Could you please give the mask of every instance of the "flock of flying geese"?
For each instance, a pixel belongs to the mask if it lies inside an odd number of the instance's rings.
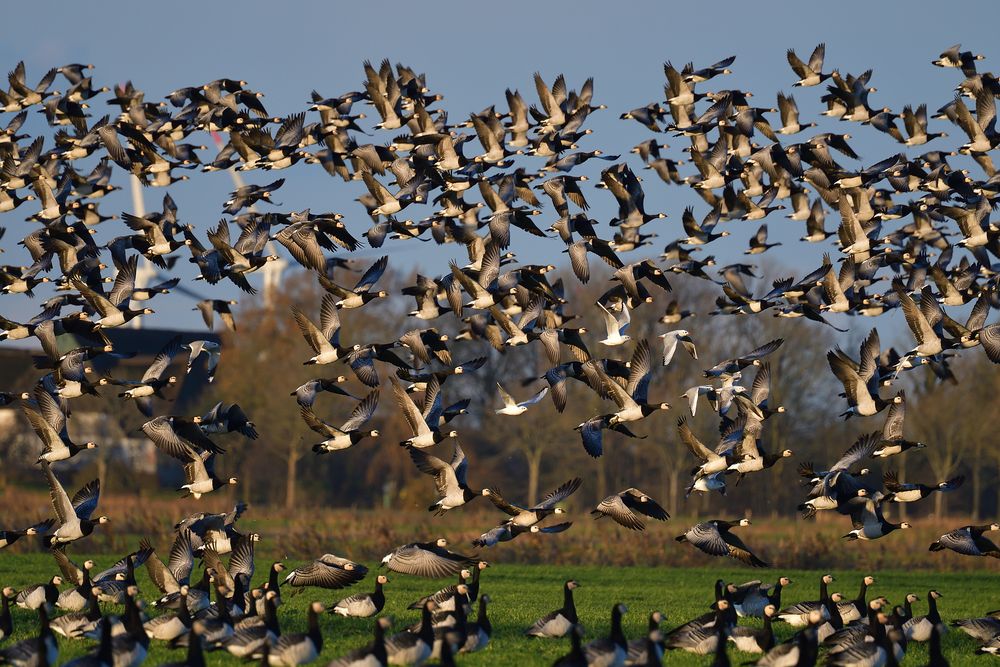
[[[571,387],[585,386],[616,407],[577,426],[586,453],[600,458],[606,430],[634,438],[634,425],[670,405],[649,398],[653,365],[670,365],[679,347],[699,359],[691,332],[675,327],[691,314],[673,300],[660,320],[667,328],[656,345],[629,337],[630,312],[673,290],[667,275],[685,274],[721,288],[713,314],[804,317],[826,326],[830,314],[871,317],[901,307],[916,344],[910,351],[883,350],[874,328],[855,357],[839,348],[828,353],[829,366],[844,388],[848,417],[868,418],[887,410],[883,429],[863,435],[832,466],[800,465],[809,490],[802,512],[834,511],[851,518],[850,539],[875,540],[909,524],[888,522],[882,508],[958,488],[961,477],[929,485],[901,482],[890,469],[878,486],[865,479],[865,463],[925,446],[904,438],[905,392],[888,393],[899,377],[923,366],[947,380],[953,356],[980,345],[991,362],[1000,363],[1000,325],[986,323],[998,301],[993,259],[1000,256],[1000,228],[989,221],[1000,187],[991,154],[1000,142],[996,124],[997,77],[977,71],[978,57],[955,46],[933,63],[963,72],[955,96],[929,118],[952,123],[969,139],[954,151],[930,150],[910,159],[902,151],[861,169],[843,167],[833,152],[857,160],[848,134],[822,133],[794,142],[812,123],[801,123],[794,97],[779,93],[776,109],[750,106],[750,92],[702,85],[729,74],[734,56],[704,68],[665,66],[665,98],[622,114],[658,135],[632,149],[665,183],[693,188],[710,210],[699,222],[691,206],[680,215],[685,235],[670,242],[658,258],[627,262],[624,255],[653,244],[667,214],[646,211],[642,179],[619,156],[578,149],[594,106],[592,79],[573,91],[561,75],[550,86],[536,73],[537,106],[507,89],[505,112],[492,106],[453,124],[422,76],[402,65],[365,66],[364,88],[328,98],[314,90],[308,110],[272,118],[247,82],[225,79],[174,91],[156,103],[130,84],[97,88],[84,64],[53,68],[32,88],[22,62],[11,72],[0,110],[10,115],[0,135],[0,213],[24,207],[35,227],[19,240],[32,264],[0,268],[4,298],[30,297],[45,282],[56,288],[37,315],[25,323],[0,318],[2,340],[34,339],[41,347],[37,385],[0,394],[2,404],[17,403],[44,445],[37,462],[49,487],[55,516],[26,529],[0,531],[0,548],[33,534],[49,548],[62,573],[43,584],[1,595],[0,640],[12,633],[9,603],[39,611],[39,636],[0,649],[0,664],[43,665],[57,661],[56,634],[98,641],[81,665],[137,665],[153,639],[187,649],[186,665],[204,664],[203,651],[221,650],[274,665],[307,664],[322,650],[318,601],[309,607],[307,633],[280,632],[281,585],[340,589],[365,579],[367,566],[329,553],[279,579],[284,564],[272,563],[266,584],[253,587],[256,535],[236,528],[244,505],[223,514],[199,513],[179,521],[166,564],[148,542],[99,574],[70,560],[67,548],[105,523],[96,480],[69,496],[57,473],[62,463],[98,445],[72,442],[67,428],[72,400],[115,384],[147,419],[141,429],[160,451],[184,464],[184,491],[197,498],[239,481],[218,472],[223,433],[258,437],[252,419],[236,404],[220,403],[202,416],[158,414],[176,356],[206,367],[210,383],[223,351],[215,342],[169,340],[140,379],[94,375],[92,360],[130,354],[113,346],[104,331],[153,314],[147,304],[180,284],[180,275],[153,286],[135,284],[140,258],[169,274],[182,258],[197,266],[197,279],[255,293],[247,277],[278,257],[271,249],[276,242],[317,280],[324,293],[317,317],[299,308],[290,313],[313,353],[306,365],[345,364],[369,393],[358,399],[341,387],[346,376],[319,377],[292,391],[306,425],[323,439],[312,450],[331,455],[380,434],[367,426],[378,407],[384,374],[412,435],[402,442],[419,471],[433,478],[437,499],[428,509],[443,515],[485,495],[507,517],[473,542],[483,550],[528,533],[559,533],[572,522],[542,525],[583,483],[574,477],[528,508],[467,482],[468,460],[456,438],[471,401],[446,402],[446,380],[482,367],[490,346],[500,354],[538,341],[550,366],[541,389],[522,401],[499,384],[500,414],[515,418],[548,396],[561,413]],[[715,654],[716,664],[727,664],[725,645],[766,653],[759,665],[813,664],[822,646],[835,666],[896,664],[910,641],[929,641],[940,665],[939,593],[931,591],[927,616],[865,597],[870,576],[855,601],[828,591],[824,576],[819,600],[781,608],[782,577],[776,584],[718,585],[712,611],[668,633],[659,632],[662,614],[651,615],[649,636],[628,644],[621,631],[622,604],[613,608],[611,635],[584,645],[573,599],[576,581],[566,582],[564,606],[530,628],[528,635],[571,638],[572,650],[559,665],[659,664],[664,648]],[[486,647],[492,632],[479,576],[488,563],[439,539],[399,546],[380,565],[396,574],[460,580],[414,604],[421,622],[394,635],[386,618],[374,622],[374,641],[330,665],[419,664]],[[694,457],[688,493],[725,493],[728,480],[766,471],[793,453],[764,448],[764,425],[785,408],[769,405],[771,356],[783,346],[780,337],[713,365],[684,396],[692,416],[705,400],[719,416],[721,437],[705,443],[682,416],[676,433]],[[150,187],[169,187],[194,170],[280,171],[297,163],[321,165],[330,175],[365,185],[359,198],[373,224],[358,236],[337,212],[280,211],[272,198],[285,180],[239,186],[223,205],[224,218],[202,238],[166,193],[160,212],[108,216],[98,209],[119,169]],[[389,253],[366,266],[339,253],[406,240],[464,245],[470,260],[404,287],[419,325],[388,342],[340,341],[341,318],[390,294],[377,286],[389,263]],[[829,255],[809,275],[779,279],[762,295],[747,287],[755,267],[738,263],[716,269],[714,257],[695,254],[725,235],[723,223],[760,220],[785,207],[806,226],[805,244],[836,236],[839,268]],[[825,70],[822,44],[807,61],[787,52],[799,88],[823,86],[824,116],[874,128],[910,149],[947,136],[928,130],[928,107],[873,108],[870,70],[857,75]],[[608,288],[595,303],[571,313],[563,279],[551,280],[552,265],[519,265],[511,248],[518,233],[546,239],[551,231],[562,241],[576,279],[586,284],[594,257],[613,269]],[[675,538],[711,555],[767,566],[733,531],[751,522],[714,519],[697,524]],[[591,513],[633,530],[670,517],[648,493],[630,487],[601,501]],[[591,160],[609,161],[598,183],[618,204],[607,238],[600,235],[577,167]],[[929,547],[970,556],[1000,556],[986,534],[1000,525],[958,527]],[[384,608],[386,575],[378,575],[374,592],[349,596],[329,608],[335,615],[372,617]],[[992,616],[959,623],[991,653],[1000,649],[1000,621]],[[170,610],[148,619],[138,602],[135,570],[144,565],[159,591],[152,606]],[[347,420],[328,423],[314,409],[324,392],[355,400]],[[663,132],[686,141],[694,171],[685,177],[660,138]],[[231,299],[208,299],[197,304],[210,327],[216,314],[235,330]],[[388,143],[365,143],[363,103],[376,110],[375,130],[397,132]],[[211,160],[191,138],[204,130],[229,138]],[[573,321],[588,307],[606,323],[597,341]],[[32,110],[43,113],[55,136],[20,134]],[[747,256],[773,248],[765,222],[750,239]],[[777,645],[770,624],[779,619],[803,630]],[[456,364],[449,343],[480,347],[481,355]],[[452,338],[423,324],[454,317],[461,331]],[[430,203],[439,208],[422,220],[400,219],[399,213]],[[88,344],[62,353],[56,339],[67,332]],[[122,112],[91,120],[96,97]],[[972,157],[982,174],[950,165],[958,153]],[[97,240],[115,219],[132,233]],[[540,194],[550,200],[553,222],[543,230]],[[964,324],[944,311],[972,303]],[[827,208],[840,214],[836,232],[824,228]],[[737,625],[740,616],[762,616],[760,628]],[[124,607],[120,616],[105,615],[98,602]],[[600,351],[631,346],[623,361]],[[205,564],[200,580],[191,576],[197,557]],[[446,441],[444,458],[429,452]]]

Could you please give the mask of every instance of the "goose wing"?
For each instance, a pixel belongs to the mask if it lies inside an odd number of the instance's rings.
[[[401,386],[395,377],[390,376],[389,380],[392,386],[393,394],[398,407],[402,410],[404,416],[412,432],[416,435],[423,434],[429,432],[429,428],[421,413],[409,395]]]
[[[192,532],[188,529],[179,532],[172,545],[166,567],[169,572],[178,583],[187,583],[194,565],[192,542]]]
[[[632,510],[661,521],[665,521],[669,519],[669,514],[654,500],[646,494],[635,488],[630,488],[620,494],[624,504]]]
[[[75,509],[64,489],[56,477],[48,462],[42,460],[41,466],[46,475],[50,491],[50,496],[54,511],[59,520],[60,524],[64,524],[76,518],[76,514]]]
[[[409,545],[394,551],[387,564],[390,569],[396,572],[431,578],[441,578],[453,576],[465,567],[475,562],[473,559],[438,548],[431,550],[418,545]]]
[[[757,557],[742,541],[738,536],[728,531],[724,534],[724,540],[728,546],[728,555],[752,567],[769,567],[769,564]]]
[[[582,478],[576,477],[566,482],[556,489],[545,495],[541,501],[532,509],[549,509],[567,498],[578,490],[582,483]]]
[[[694,435],[687,423],[686,418],[679,418],[677,428],[678,434],[683,444],[701,461],[706,461],[718,458],[719,454],[708,448]]]
[[[722,556],[728,555],[730,551],[729,546],[722,537],[717,526],[714,522],[707,522],[698,524],[688,530],[684,535],[687,541],[702,551],[711,555]]]
[[[292,308],[293,316],[298,326],[303,337],[317,355],[334,350],[328,339],[323,336],[321,332],[311,320],[303,313],[298,308],[293,306]]]
[[[349,418],[340,426],[340,431],[348,433],[356,430],[369,421],[373,415],[377,407],[380,393],[380,389],[374,389],[363,399],[356,405]]]
[[[141,428],[157,448],[176,459],[186,463],[196,454],[191,447],[179,437],[170,422],[168,417],[158,417],[143,424]]]
[[[498,489],[490,489],[487,496],[492,503],[499,509],[510,516],[516,516],[525,510],[524,509],[507,501],[503,497]]]
[[[381,277],[386,270],[388,262],[388,257],[386,254],[374,262],[365,272],[354,287],[354,293],[363,293],[368,292]]]
[[[629,365],[629,376],[625,391],[633,397],[636,402],[646,403],[651,372],[651,355],[649,343],[646,339],[642,339],[636,346]]]
[[[906,291],[901,282],[893,281],[893,289],[899,300],[908,326],[919,345],[936,337],[935,333],[921,310],[914,301],[912,297]]]
[[[85,485],[72,497],[71,504],[75,513],[79,519],[85,520],[90,518],[96,508],[99,501],[100,493],[100,481],[95,479]]]
[[[903,439],[903,427],[905,419],[905,408],[906,404],[904,391],[900,391],[898,395],[901,401],[892,403],[888,410],[886,419],[883,425],[882,434],[882,439],[893,441]]]
[[[831,466],[830,471],[844,471],[866,459],[871,457],[878,445],[879,439],[877,433],[871,433],[862,435],[847,449],[839,460]]]
[[[421,472],[430,475],[434,478],[436,491],[443,498],[459,488],[455,469],[446,462],[435,456],[428,454],[422,450],[414,447],[407,447],[410,457]]]
[[[630,529],[639,531],[644,530],[645,524],[639,516],[631,510],[619,493],[606,498],[600,502],[592,513],[599,517],[600,515],[608,516],[618,524]]]
[[[367,573],[367,568],[346,559],[327,554],[319,559],[294,570],[286,578],[284,582],[296,587],[311,586],[328,589],[340,589],[354,584],[362,580]]]

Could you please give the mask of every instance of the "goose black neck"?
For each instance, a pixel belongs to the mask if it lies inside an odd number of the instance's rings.
[[[864,609],[866,604],[866,598],[868,585],[865,579],[863,579],[861,585],[859,593],[855,601],[855,605],[860,611]]]
[[[828,597],[828,587],[826,579],[822,577],[820,585],[820,601],[826,601]]]
[[[432,621],[430,605],[425,603],[425,604],[422,610],[420,631],[418,635],[420,639],[429,645],[433,645],[434,639],[434,630]]]
[[[101,612],[99,606],[97,596],[91,594],[87,601],[86,618],[90,621],[95,621],[101,618]]]
[[[574,599],[572,589],[568,585],[564,589],[564,599],[563,612],[567,619],[575,624],[577,621],[577,617]]]
[[[308,615],[308,636],[315,646],[317,653],[322,652],[323,642],[323,637],[319,625],[318,615],[316,611],[310,607]]]
[[[487,604],[485,596],[479,599],[479,604],[477,618],[478,625],[484,630],[487,635],[491,634],[492,628],[490,621],[487,614]]]
[[[13,626],[8,597],[2,593],[0,593],[0,633],[5,637],[9,637],[13,631]]]
[[[941,618],[937,608],[936,596],[928,594],[928,602],[929,608],[928,619],[935,624],[939,623],[941,620]]]
[[[279,587],[278,576],[279,573],[274,564],[270,569],[267,588],[266,590],[272,590],[277,591]]]
[[[104,619],[101,624],[101,633],[97,657],[98,656],[100,663],[109,665],[114,664],[113,653],[112,630],[113,625],[109,619]]]
[[[611,623],[611,632],[609,636],[610,640],[617,646],[627,648],[627,642],[622,629],[622,622],[621,613],[617,607],[615,607],[612,612]]]
[[[186,656],[185,667],[204,667],[205,663],[202,645],[201,637],[192,633],[188,638],[187,658]]]
[[[276,607],[273,600],[265,597],[264,606],[264,619],[265,627],[269,630],[276,636],[280,636],[280,628],[276,611]]]
[[[375,636],[372,646],[371,653],[378,664],[383,665],[388,664],[388,658],[384,634],[384,628],[380,622],[376,620],[374,631]]]

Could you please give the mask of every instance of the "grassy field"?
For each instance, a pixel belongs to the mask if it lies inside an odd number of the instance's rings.
[[[643,636],[649,612],[657,608],[666,614],[669,628],[704,612],[712,599],[712,587],[716,577],[739,583],[762,575],[769,581],[784,573],[795,581],[783,596],[783,603],[817,598],[818,571],[754,571],[734,567],[720,559],[718,569],[621,568],[500,565],[485,570],[481,590],[491,595],[490,619],[494,627],[493,641],[483,652],[460,657],[463,665],[547,665],[569,650],[568,641],[527,640],[521,632],[538,617],[562,605],[562,581],[573,577],[582,584],[576,595],[578,610],[590,638],[607,633],[611,606],[620,600],[630,608],[624,623],[628,638]],[[1000,607],[1000,580],[995,575],[962,573],[916,574],[895,571],[876,573],[877,581],[871,595],[884,595],[897,604],[908,591],[921,596],[916,613],[925,613],[926,592],[933,588],[944,594],[938,605],[945,620],[973,616]],[[406,610],[407,603],[449,582],[426,580],[390,573],[385,612],[394,618],[397,630],[419,619],[418,612]],[[372,620],[325,616],[321,622],[326,640],[318,665],[370,640]],[[56,572],[50,556],[37,554],[1,554],[0,559],[0,583],[16,587],[43,581]],[[343,596],[337,593],[312,589],[286,600],[278,613],[284,632],[305,629],[305,608],[312,599],[330,604]],[[977,664],[992,661],[991,657],[974,655],[975,643],[963,634],[953,631],[945,637],[945,650],[952,665]],[[834,589],[852,598],[856,595],[862,573],[834,571]],[[14,609],[15,640],[31,635],[35,630],[35,613]],[[182,651],[170,651],[154,641],[147,663],[152,664],[183,659]],[[669,653],[664,664],[708,664],[712,658],[675,652]],[[60,662],[88,650],[87,643],[61,640]],[[926,664],[926,648],[915,644],[909,650],[905,664]],[[157,592],[142,569],[139,574],[140,589],[147,599]],[[224,653],[210,655],[211,664],[237,664],[237,660]],[[734,665],[754,657],[730,650]],[[372,574],[351,592],[369,590]],[[109,557],[97,557],[98,567],[111,563]],[[779,623],[780,637],[789,636],[790,630]],[[258,571],[258,584],[267,567],[261,562]],[[287,560],[289,567],[300,564]]]

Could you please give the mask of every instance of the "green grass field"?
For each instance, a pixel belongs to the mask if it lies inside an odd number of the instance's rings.
[[[547,665],[570,649],[567,641],[527,640],[521,632],[538,617],[562,605],[562,581],[573,577],[582,584],[576,595],[578,610],[590,638],[608,632],[610,607],[621,600],[630,608],[624,624],[628,638],[643,636],[649,613],[656,608],[666,614],[668,629],[704,612],[712,599],[712,587],[716,577],[738,583],[762,576],[769,581],[784,573],[795,581],[783,596],[783,604],[817,597],[819,571],[754,571],[720,560],[717,569],[618,568],[498,565],[484,571],[481,590],[491,595],[490,617],[495,630],[492,642],[483,652],[460,657],[460,665]],[[973,616],[1000,607],[1000,580],[995,575],[880,572],[870,595],[883,595],[896,604],[910,591],[921,596],[915,613],[926,612],[926,593],[933,588],[944,594],[938,605],[945,620]],[[386,587],[387,602],[385,612],[394,618],[396,631],[417,620],[420,613],[406,609],[407,603],[450,582],[424,579],[389,573],[391,580]],[[325,615],[321,622],[326,643],[318,665],[370,640],[372,619],[347,619]],[[3,554],[0,558],[0,584],[18,587],[46,580],[57,572],[50,556],[37,554]],[[305,608],[312,599],[331,604],[348,592],[310,589],[290,599],[287,592],[278,614],[284,633],[305,628]],[[945,652],[953,665],[992,663],[993,657],[974,655],[974,641],[954,630],[945,637]],[[863,573],[834,571],[834,589],[853,599]],[[36,623],[34,612],[14,609],[15,640],[34,634]],[[147,664],[183,659],[182,651],[169,651],[161,644],[153,642]],[[667,655],[665,664],[710,664],[711,657],[672,652]],[[89,650],[89,643],[60,640],[60,662]],[[905,663],[913,666],[927,663],[925,646],[911,645]],[[140,588],[146,599],[157,593],[143,567],[138,576]],[[237,660],[224,652],[209,655],[212,665],[237,664]],[[754,657],[730,648],[734,665]],[[373,574],[349,592],[369,591]],[[778,623],[779,637],[789,636],[790,628]],[[257,583],[267,574],[263,561],[258,568]],[[96,557],[98,567],[110,564],[110,557]],[[74,553],[74,559],[81,563],[86,557]],[[300,563],[285,561],[292,568]]]

